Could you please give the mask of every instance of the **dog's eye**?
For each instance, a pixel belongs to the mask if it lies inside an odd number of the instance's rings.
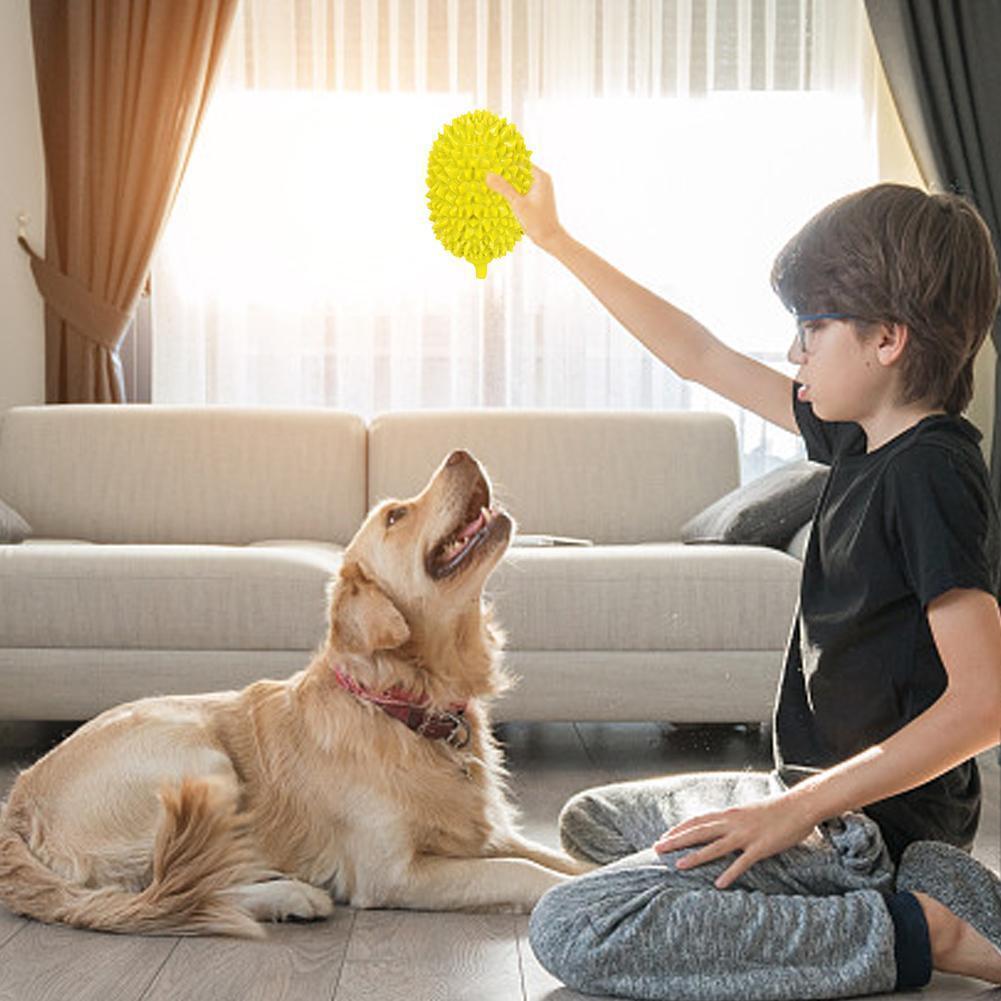
[[[386,513],[385,520],[385,524],[387,528],[392,526],[396,522],[403,518],[407,513],[407,508],[403,507],[395,507],[397,508],[392,508]]]

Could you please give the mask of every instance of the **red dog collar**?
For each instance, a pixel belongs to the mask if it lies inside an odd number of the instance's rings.
[[[398,686],[380,693],[368,689],[335,665],[332,672],[340,687],[362,700],[371,703],[405,724],[412,730],[428,739],[443,740],[458,748],[466,747],[470,738],[470,727],[465,717],[466,703],[451,704],[445,712],[431,712],[426,707],[428,700],[427,695],[417,700]]]

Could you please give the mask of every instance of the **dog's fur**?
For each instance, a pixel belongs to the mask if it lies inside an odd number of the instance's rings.
[[[491,735],[485,703],[507,684],[499,662],[501,638],[482,602],[483,584],[506,550],[514,524],[508,514],[490,506],[490,484],[476,460],[460,450],[447,458],[418,497],[381,503],[372,510],[350,544],[329,596],[329,634],[307,668],[285,681],[260,681],[239,692],[145,699],[110,710],[90,721],[20,776],[0,814],[0,898],[11,910],[42,920],[116,932],[261,936],[261,920],[325,917],[337,899],[357,907],[529,910],[545,890],[588,866],[520,837],[504,792],[501,754]],[[468,744],[426,737],[335,683],[335,666],[375,693],[399,686],[439,710],[467,701]],[[457,567],[446,566],[445,543],[471,522],[479,526],[474,543]]]

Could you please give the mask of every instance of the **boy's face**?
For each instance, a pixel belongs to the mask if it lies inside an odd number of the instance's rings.
[[[799,399],[811,403],[816,416],[824,420],[863,422],[887,401],[893,399],[896,379],[895,363],[904,347],[897,332],[886,326],[880,326],[865,339],[860,339],[852,320],[836,319],[820,319],[803,323],[807,350],[802,349],[800,335],[794,339],[787,355],[790,362],[800,367],[794,379],[803,384]]]

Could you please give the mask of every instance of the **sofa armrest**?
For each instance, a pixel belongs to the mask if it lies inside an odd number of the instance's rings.
[[[785,551],[790,555],[802,561],[804,557],[812,524],[812,520],[801,527],[796,533],[786,547]]]

